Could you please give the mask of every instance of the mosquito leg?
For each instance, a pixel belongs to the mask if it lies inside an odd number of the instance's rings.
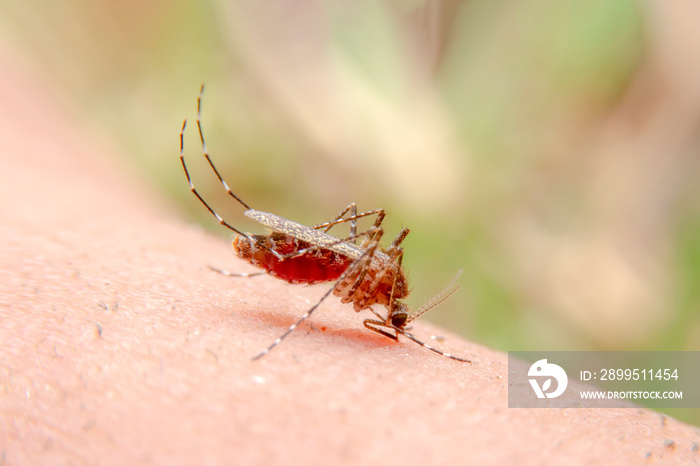
[[[190,186],[190,190],[208,210],[219,222],[222,225],[242,236],[247,237],[249,236],[237,229],[224,220],[219,214],[214,211],[198,192],[193,183],[186,165],[184,157],[184,131],[187,123],[186,119],[183,123],[182,129],[180,133],[180,160],[188,182]]]
[[[394,280],[392,281],[392,285],[388,308],[389,310],[386,322],[388,323],[392,321],[394,310],[394,299],[397,281],[399,272],[401,265],[403,254],[403,249],[397,247],[398,251],[398,255],[396,258],[394,269]]]
[[[252,208],[242,200],[234,193],[232,191],[222,177],[210,157],[207,150],[201,124],[201,105],[204,88],[204,84],[202,84],[197,100],[197,124],[202,148],[203,154],[212,169],[229,196],[233,198],[249,211]]]
[[[348,221],[344,217],[346,213],[350,212],[350,225],[351,235],[356,235],[356,230],[357,208],[356,203],[353,202],[344,208],[332,221],[317,225],[312,228],[319,229],[323,228],[324,232],[328,232],[334,225]]]
[[[392,286],[388,306],[389,312],[386,319],[386,324],[389,324],[394,316],[393,312],[394,308],[394,299],[396,288],[396,284],[401,266],[403,255],[403,249],[399,245],[406,237],[410,230],[405,227],[394,240],[386,252],[394,261],[394,279],[392,282]],[[380,280],[386,273],[386,269],[383,269],[380,277],[377,276],[375,288],[377,287]]]
[[[472,361],[467,359],[444,352],[435,348],[420,340],[410,333],[404,330],[394,326],[388,325],[381,320],[366,319],[363,323],[366,328],[396,341],[398,341],[398,334],[401,334],[423,347],[438,354],[460,362],[472,363]],[[394,334],[387,332],[384,328],[392,330],[396,333]],[[371,310],[374,314],[381,319],[381,316],[372,309]]]
[[[407,228],[403,228],[387,249],[386,252],[389,256],[393,257],[397,257],[403,254],[403,251],[400,245],[411,231]]]
[[[373,225],[373,228],[379,230],[381,229],[381,225],[385,217],[386,213],[383,209],[379,209],[377,216]],[[381,236],[377,237],[368,236],[363,242],[360,246],[360,248],[364,249],[374,240],[378,241]]]
[[[367,256],[365,260],[358,276],[355,280],[353,285],[346,296],[353,296],[361,284],[363,282],[369,268],[366,264],[370,263],[379,245],[379,241],[383,235],[383,231],[380,227],[374,235],[375,239],[373,241],[365,250],[362,257]],[[352,267],[352,269],[359,268],[359,261],[362,259],[357,259],[358,266]]]
[[[316,304],[309,309],[298,321],[293,324],[279,337],[267,348],[253,358],[253,360],[257,360],[263,357],[278,345],[302,323],[312,315],[312,314],[343,280],[349,275],[353,268],[353,266],[351,266],[344,271],[332,287],[318,300]],[[356,263],[363,259],[368,252],[369,251],[365,251],[360,258],[355,261]]]
[[[355,204],[353,203],[340,213],[334,220],[317,225],[312,228],[319,229],[323,228],[324,232],[328,232],[333,226],[344,223],[350,222],[351,234],[356,234],[356,220],[362,218],[367,217],[372,215],[376,215],[382,219],[384,218],[385,214],[384,209],[377,209],[360,213],[357,213]],[[378,227],[381,225],[381,221],[375,221],[374,226]],[[344,217],[348,211],[351,213],[348,217]]]
[[[414,336],[403,328],[399,328],[393,325],[386,323],[380,314],[370,307],[369,310],[380,320],[370,319],[366,319],[363,323],[365,327],[369,329],[394,340],[398,341],[398,334],[400,333],[421,346],[441,355],[460,362],[472,363],[472,361],[467,359],[452,355],[432,347]],[[382,330],[385,328],[393,330],[396,334],[392,334],[384,330]],[[388,321],[392,316],[388,315],[386,320]]]
[[[382,329],[383,328],[389,328],[395,331],[397,329],[386,325],[383,321],[371,319],[367,319],[363,321],[363,325],[368,329],[380,334],[393,340],[398,342],[398,332],[392,334]]]
[[[433,347],[418,339],[413,335],[401,329],[395,327],[391,327],[393,328],[406,337],[423,347],[440,355],[460,362],[468,363],[472,363],[472,361],[468,359],[463,358],[444,352]]]
[[[304,321],[312,315],[312,314],[320,305],[331,293],[334,289],[332,288],[326,292],[313,307],[310,308],[298,321],[293,324],[279,337],[267,348],[257,355],[251,359],[256,360],[261,358],[271,351],[275,347],[278,345],[290,334]]]
[[[239,235],[246,238],[251,241],[266,249],[279,258],[281,257],[279,253],[269,248],[265,245],[256,240],[251,236],[241,231],[234,227],[226,221],[207,203],[197,190],[192,180],[184,158],[184,132],[188,120],[184,120],[180,134],[180,158],[183,170],[185,174],[190,187],[190,191],[194,194],[205,207],[218,221],[222,225]],[[201,124],[201,102],[204,89],[203,83],[197,100],[197,124],[203,153],[210,166],[225,189],[228,194],[239,202],[243,206],[250,211],[252,209],[247,204],[234,194],[222,177],[210,157],[207,151]]]
[[[217,268],[213,266],[209,265],[208,267],[212,270],[225,276],[232,277],[252,277],[262,275],[266,275],[266,272],[241,273],[237,273]]]

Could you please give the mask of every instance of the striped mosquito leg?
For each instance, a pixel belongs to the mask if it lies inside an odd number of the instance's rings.
[[[394,298],[396,289],[396,283],[403,256],[403,248],[396,248],[397,254],[395,265],[394,280],[393,279],[389,303],[389,309],[393,309]],[[392,319],[391,311],[388,316],[388,319]]]
[[[386,214],[385,213],[384,209],[379,209],[358,213],[357,212],[356,204],[352,203],[345,208],[334,220],[317,225],[312,228],[317,229],[323,229],[324,232],[328,232],[333,226],[344,223],[350,222],[351,235],[354,236],[357,230],[356,221],[361,218],[367,217],[373,215],[377,215],[377,220],[375,220],[374,226],[376,227],[380,226]],[[351,213],[348,217],[344,217],[347,212]]]
[[[393,241],[387,250],[386,253],[392,257],[395,257],[402,253],[403,249],[399,246],[405,239],[410,232],[409,228],[403,228],[401,231]]]
[[[180,135],[180,161],[190,187],[190,190],[206,208],[218,221],[222,225],[242,236],[248,237],[249,236],[237,229],[224,220],[204,199],[197,190],[192,180],[184,158],[184,133],[186,126],[187,120],[184,120]]]
[[[410,339],[414,342],[425,348],[445,357],[461,362],[471,363],[473,361],[456,356],[455,356],[437,349],[433,347],[418,339],[410,333],[398,328],[392,327],[400,333]]]
[[[356,228],[357,210],[356,203],[353,202],[344,208],[332,221],[317,225],[312,228],[317,229],[324,228],[323,232],[328,232],[332,227],[337,224],[346,222],[349,220],[344,218],[346,213],[350,212],[350,224],[351,236],[354,236],[356,233]]]
[[[370,236],[375,238],[369,246],[365,250],[362,256],[355,261],[356,267],[353,263],[353,266],[348,268],[345,273],[348,273],[349,270],[358,267],[362,264],[360,271],[353,285],[348,292],[347,296],[353,296],[363,281],[369,268],[367,264],[371,264],[372,259],[379,245],[379,241],[383,235],[383,231],[380,227],[374,235]],[[367,258],[362,262],[360,262],[365,256]]]
[[[201,106],[204,89],[204,84],[202,84],[197,100],[197,125],[200,138],[202,151],[204,156],[220,182],[229,196],[233,198],[249,211],[251,207],[236,195],[227,184],[214,164],[208,152],[203,133],[201,122]]]
[[[272,349],[278,345],[290,334],[314,312],[321,304],[332,292],[334,288],[332,288],[326,292],[313,307],[310,308],[299,320],[293,324],[279,337],[267,348],[251,359],[255,361],[259,359],[269,353]]]
[[[232,277],[252,277],[266,274],[266,272],[241,273],[237,273],[217,268],[213,266],[209,265],[208,267],[212,270],[225,276]]]
[[[302,323],[312,315],[312,314],[322,303],[351,272],[356,266],[368,253],[366,250],[353,264],[344,271],[332,287],[318,300],[316,304],[309,309],[298,321],[293,324],[279,337],[267,348],[253,358],[251,359],[254,361],[261,358],[267,354],[278,345]]]
[[[395,328],[386,324],[384,320],[374,310],[370,308],[371,311],[375,313],[381,320],[367,319],[363,320],[363,325],[368,329],[384,336],[398,342],[398,332],[394,335],[382,329],[385,328],[389,328],[395,331]]]

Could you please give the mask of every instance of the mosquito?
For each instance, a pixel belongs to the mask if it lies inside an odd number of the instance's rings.
[[[423,347],[445,357],[462,362],[471,363],[471,361],[439,350],[423,342],[407,331],[407,325],[418,317],[446,300],[457,290],[456,283],[459,273],[446,288],[413,313],[402,300],[409,295],[407,276],[402,266],[403,250],[401,244],[410,232],[404,227],[386,249],[379,245],[385,230],[381,226],[386,214],[382,208],[358,213],[356,203],[351,203],[332,220],[312,227],[306,226],[270,213],[254,210],[231,190],[212,161],[207,149],[201,123],[201,106],[204,89],[202,84],[197,100],[197,127],[204,157],[228,195],[246,209],[244,215],[271,229],[269,235],[253,235],[239,230],[221,217],[198,192],[192,180],[184,158],[184,135],[187,119],[183,123],[180,135],[180,160],[191,191],[220,224],[234,232],[233,247],[238,257],[263,270],[262,272],[237,274],[211,267],[215,271],[228,276],[249,277],[267,274],[293,284],[313,284],[334,282],[333,286],[306,312],[267,348],[252,359],[256,360],[262,358],[278,345],[302,323],[332,294],[340,298],[342,303],[352,303],[356,312],[367,309],[377,317],[363,320],[364,327],[396,341],[402,335]],[[350,224],[350,236],[338,238],[327,233],[333,226],[346,223]],[[368,230],[357,232],[357,219],[374,216],[374,223]],[[373,309],[374,304],[386,307],[386,317]]]

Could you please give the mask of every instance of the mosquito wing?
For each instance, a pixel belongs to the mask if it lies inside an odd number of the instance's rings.
[[[356,246],[321,231],[283,218],[270,213],[253,210],[244,211],[244,215],[276,231],[287,234],[295,238],[309,243],[313,245],[328,249],[354,260],[359,259],[362,255],[363,251]]]

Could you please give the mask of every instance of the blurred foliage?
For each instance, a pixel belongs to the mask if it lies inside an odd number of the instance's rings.
[[[195,119],[198,85],[207,82],[202,115],[208,148],[232,188],[253,207],[310,224],[328,220],[352,200],[365,209],[384,207],[391,213],[385,225],[389,236],[410,225],[404,261],[414,290],[411,303],[417,306],[464,268],[461,293],[425,317],[483,344],[503,350],[700,350],[700,206],[698,199],[700,97],[694,88],[700,71],[692,14],[666,3],[643,6],[635,1],[510,2],[401,0],[341,2],[103,2],[31,0],[0,5],[0,34],[13,41],[68,97],[90,125],[121,144],[133,170],[173,199],[173,204],[206,227],[226,235],[188,192],[177,158],[178,134],[183,118]],[[226,198],[202,159],[194,124],[186,132],[186,150],[196,182],[221,213],[244,230],[257,231]]]

